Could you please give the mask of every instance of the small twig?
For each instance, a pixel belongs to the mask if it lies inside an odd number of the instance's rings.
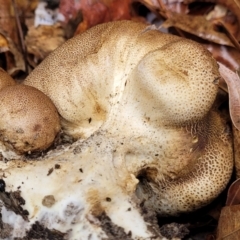
[[[25,44],[23,32],[19,17],[18,11],[17,9],[15,0],[12,0],[12,4],[14,9],[15,17],[18,30],[18,32],[20,40],[22,52],[24,59],[25,67],[25,71],[28,75],[28,71],[27,56],[26,46]]]

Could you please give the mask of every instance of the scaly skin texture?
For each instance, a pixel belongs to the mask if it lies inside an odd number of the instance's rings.
[[[210,109],[217,93],[217,85],[212,83],[219,75],[217,65],[210,53],[198,44],[175,36],[163,34],[156,30],[148,29],[145,24],[129,22],[117,22],[113,23],[100,25],[68,41],[59,48],[29,75],[24,84],[33,86],[39,89],[51,98],[62,117],[62,124],[66,132],[76,138],[89,136],[105,122],[111,115],[111,111],[116,107],[126,91],[130,91],[136,96],[131,101],[135,102],[140,100],[146,114],[151,113],[151,121],[157,119],[159,123],[164,121],[171,124],[177,125],[202,118]]]
[[[119,176],[125,171],[140,179],[136,193],[146,207],[153,209],[162,215],[171,215],[194,210],[212,201],[225,187],[230,177],[232,170],[232,148],[230,134],[225,122],[213,107],[218,87],[216,83],[219,77],[218,67],[215,61],[206,49],[197,43],[171,35],[167,35],[151,28],[144,24],[125,21],[121,21],[97,26],[65,43],[40,64],[26,79],[25,84],[36,87],[49,96],[56,106],[61,117],[61,123],[66,134],[70,135],[77,139],[86,140],[102,134],[112,150],[109,162],[114,165]]]
[[[51,145],[60,129],[60,123],[57,111],[54,105],[48,97],[40,91],[35,88],[25,85],[17,84],[12,86],[8,86],[0,90],[0,141],[4,144],[6,149],[14,151],[19,154],[19,158],[24,153],[31,151],[38,151],[47,149]],[[5,157],[6,152],[1,149],[1,151]]]

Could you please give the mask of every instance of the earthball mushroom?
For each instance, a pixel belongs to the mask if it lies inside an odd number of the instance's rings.
[[[233,160],[231,132],[226,122],[214,104],[218,89],[219,72],[217,63],[206,49],[198,43],[168,34],[161,33],[155,28],[142,23],[127,21],[117,21],[96,26],[66,42],[51,54],[27,77],[24,84],[39,89],[51,99],[56,107],[61,118],[61,126],[64,132],[77,140],[70,145],[64,145],[48,152],[46,156],[29,161],[15,160],[0,163],[0,175],[5,182],[4,191],[0,194],[2,223],[10,229],[8,237],[27,238],[34,239],[44,233],[63,239],[163,239],[158,228],[155,214],[165,215],[175,215],[195,210],[206,205],[218,196],[228,183],[232,172]],[[14,201],[19,194],[24,201]],[[13,201],[13,208],[9,202]]]
[[[57,110],[51,100],[44,94],[36,88],[19,84],[14,84],[16,85],[4,87],[0,92],[0,139],[2,146],[3,144],[1,151],[4,157],[8,159],[15,158],[19,155],[47,149],[53,142],[60,129],[60,122]]]

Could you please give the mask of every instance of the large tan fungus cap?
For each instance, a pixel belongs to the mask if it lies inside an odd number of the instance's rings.
[[[61,117],[63,131],[74,138],[83,140],[96,135],[109,135],[105,141],[108,146],[112,145],[110,139],[115,142],[117,138],[127,148],[120,150],[119,144],[114,145],[113,149],[117,149],[109,159],[114,162],[114,157],[117,153],[121,156],[128,156],[123,161],[131,172],[140,179],[137,192],[138,197],[150,208],[154,208],[158,213],[173,215],[178,212],[185,212],[193,210],[208,203],[222,191],[229,179],[232,169],[232,156],[231,139],[228,133],[226,123],[220,121],[221,117],[218,113],[214,113],[213,106],[218,90],[217,82],[220,76],[217,63],[209,52],[201,45],[192,41],[168,34],[164,34],[145,24],[128,21],[118,21],[96,26],[88,31],[69,40],[45,59],[25,80],[24,84],[36,87],[50,97],[54,103]],[[195,200],[188,201],[189,197],[193,195],[192,191],[196,192]],[[140,151],[144,151],[144,155],[142,162],[138,156]],[[205,183],[211,178],[210,185]],[[215,133],[214,126],[219,126]],[[179,194],[180,189],[184,190]],[[169,187],[164,186],[169,183]]]
[[[33,87],[21,85],[12,86],[6,87],[0,91],[0,138],[4,145],[6,145],[16,152],[21,154],[30,151],[43,150],[51,145],[60,129],[60,123],[57,111],[54,105],[48,97],[40,91]]]
[[[13,78],[5,71],[1,68],[0,69],[0,90],[5,87],[14,85],[16,84]]]
[[[128,170],[140,179],[137,194],[147,207],[154,208],[158,213],[173,215],[178,212],[185,212],[193,210],[208,203],[222,191],[229,179],[232,169],[232,147],[226,124],[218,113],[214,113],[213,106],[218,90],[217,82],[220,76],[217,63],[209,52],[201,45],[192,41],[168,34],[161,33],[154,28],[141,23],[137,23],[129,21],[117,21],[96,26],[88,31],[69,40],[45,59],[25,80],[24,84],[36,87],[50,97],[54,103],[61,117],[63,131],[74,138],[83,140],[98,135],[108,136],[101,144],[105,141],[108,146],[114,145],[113,157],[109,157],[109,162],[121,160],[113,160],[115,155],[126,156],[122,161],[128,166]],[[189,196],[193,195],[192,190],[196,195],[194,201],[188,201]],[[141,151],[145,152],[142,162],[138,156]],[[111,144],[110,139],[115,143],[117,138],[121,144]],[[211,178],[210,185],[205,183]],[[215,132],[215,126],[219,126]],[[179,194],[180,189],[184,190]],[[169,183],[169,187],[164,186]]]
[[[213,81],[219,77],[217,64],[208,51],[200,44],[168,34],[164,34],[144,24],[127,21],[119,21],[115,22],[99,25],[86,32],[71,39],[65,43],[44,60],[25,80],[24,84],[36,87],[50,97],[57,108],[60,115],[64,132],[76,138],[87,138],[103,124],[113,112],[122,98],[129,98],[124,101],[131,107],[137,102],[144,113],[161,124],[181,125],[201,119],[208,113],[216,96],[218,87]]]

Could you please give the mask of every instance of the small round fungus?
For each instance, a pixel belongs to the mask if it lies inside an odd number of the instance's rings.
[[[22,85],[15,85],[3,88],[0,92],[0,140],[12,150],[19,154],[22,154],[28,152],[43,150],[49,147],[53,142],[57,133],[60,131],[60,123],[57,111],[54,105],[46,95],[33,87]]]

